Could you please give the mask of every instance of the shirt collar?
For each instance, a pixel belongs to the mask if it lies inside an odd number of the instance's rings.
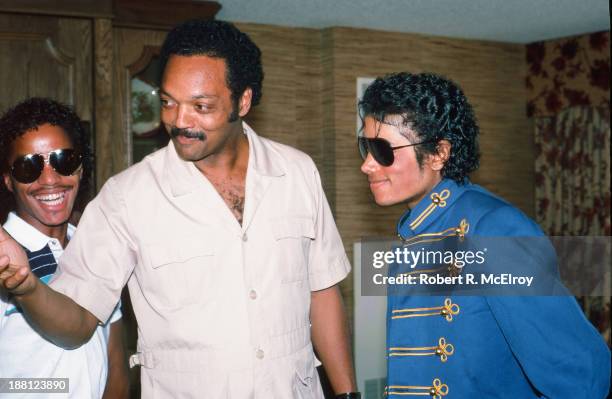
[[[52,238],[44,234],[22,219],[15,212],[10,212],[3,227],[17,242],[26,248],[30,252],[42,250],[52,239]],[[67,233],[67,238],[70,239],[74,233],[76,228],[72,224],[68,224]]]
[[[397,230],[398,235],[403,238],[409,237],[422,232],[447,209],[451,206],[464,190],[469,183],[467,179],[463,185],[460,185],[452,179],[442,179],[412,210],[408,210],[398,221]]]
[[[166,167],[164,172],[169,183],[174,196],[181,196],[192,192],[202,175],[197,169],[193,162],[182,160],[177,152],[171,139],[166,149]],[[283,167],[283,160],[276,152],[270,151],[264,146],[263,139],[258,136],[246,122],[242,122],[244,133],[247,137],[249,142],[249,155],[248,168],[254,170],[261,175],[270,176],[281,176],[285,174]]]
[[[247,123],[243,122],[243,129],[249,140],[249,165],[260,174],[266,176],[279,177],[285,174],[283,167],[284,164],[282,159],[279,154],[274,151],[268,151],[264,146],[263,139],[259,137]]]
[[[165,158],[163,174],[167,182],[169,183],[172,194],[176,197],[191,193],[196,182],[195,177],[197,170],[193,162],[186,161],[181,158],[176,151],[173,141],[171,139],[165,149],[166,153]]]

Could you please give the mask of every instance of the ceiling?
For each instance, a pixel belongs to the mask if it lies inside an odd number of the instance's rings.
[[[216,18],[223,20],[298,27],[322,28],[339,26],[354,27],[452,37],[520,43],[526,43],[610,29],[609,0],[603,0],[216,0],[223,5]]]

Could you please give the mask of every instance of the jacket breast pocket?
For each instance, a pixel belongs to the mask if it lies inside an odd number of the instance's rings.
[[[281,219],[273,219],[271,222],[272,233],[276,242],[276,254],[280,268],[281,281],[284,283],[302,281],[308,278],[308,263],[311,241],[315,239],[315,233],[314,222],[309,218],[288,217]]]
[[[146,264],[143,290],[148,301],[156,307],[161,308],[173,308],[205,302],[214,296],[215,260],[214,248],[211,244],[211,240],[204,235],[198,235],[198,237],[175,237],[166,242],[150,244],[146,245],[144,257]]]

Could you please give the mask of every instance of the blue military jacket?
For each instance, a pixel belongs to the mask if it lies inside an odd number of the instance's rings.
[[[585,317],[572,296],[422,296],[389,296],[387,318],[388,384],[385,392],[389,398],[424,396],[438,398],[508,398],[517,399],[540,398],[606,398],[610,382],[610,353],[602,338]],[[516,208],[477,185],[467,182],[461,185],[445,178],[422,200],[401,218],[397,227],[399,236],[407,241],[433,235],[542,236],[543,232],[535,223]]]

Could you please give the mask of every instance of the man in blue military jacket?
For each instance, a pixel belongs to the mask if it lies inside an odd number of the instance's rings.
[[[605,398],[609,390],[610,372],[610,352],[597,332],[584,317],[574,298],[570,296],[423,296],[389,296],[387,317],[388,397],[427,396],[438,398]],[[399,73],[377,79],[366,91],[359,107],[364,126],[358,144],[364,160],[361,169],[367,176],[376,203],[385,206],[404,202],[408,209],[398,222],[397,233],[406,242],[417,242],[422,238],[458,236],[544,236],[539,227],[515,207],[468,180],[467,175],[479,167],[478,130],[472,109],[461,89],[452,82],[435,75]]]

